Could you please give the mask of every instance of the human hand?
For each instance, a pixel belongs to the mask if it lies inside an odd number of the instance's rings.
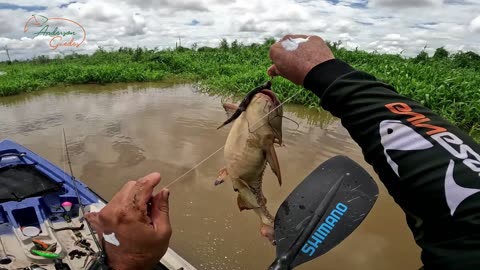
[[[100,240],[105,237],[106,239],[104,248],[107,254],[109,266],[116,270],[152,269],[157,262],[163,257],[167,250],[172,232],[169,217],[169,205],[168,203],[169,191],[165,189],[161,191],[154,196],[152,194],[154,187],[159,184],[161,178],[159,173],[152,173],[134,181],[129,181],[123,187],[113,198],[100,212],[93,213],[86,213],[85,217],[95,230],[99,236]],[[113,244],[108,241],[106,241],[111,238],[118,240],[119,245]],[[109,235],[114,233],[114,237]]]
[[[295,35],[287,35],[270,47],[269,55],[274,64],[268,69],[269,76],[281,76],[289,80],[298,85],[303,85],[305,77],[311,69],[319,64],[335,58],[332,52],[323,39],[317,36]],[[298,41],[302,41],[308,38],[308,40],[299,43]]]

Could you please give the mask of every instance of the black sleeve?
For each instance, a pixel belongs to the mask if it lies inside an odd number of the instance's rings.
[[[304,86],[320,97],[322,107],[339,118],[353,139],[361,148],[366,161],[371,164],[390,194],[406,214],[408,223],[417,243],[422,249],[422,259],[425,269],[480,269],[480,146],[464,132],[419,103],[397,93],[393,87],[378,80],[371,75],[354,69],[342,61],[335,59],[321,64],[312,69],[305,79]]]

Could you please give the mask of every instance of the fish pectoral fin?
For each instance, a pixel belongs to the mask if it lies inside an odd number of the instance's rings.
[[[228,176],[228,172],[226,168],[227,167],[223,167],[223,168],[219,170],[219,174],[217,178],[214,183],[215,186],[222,184],[227,176]]]
[[[280,170],[280,166],[278,160],[273,142],[272,144],[271,144],[267,147],[266,152],[267,162],[269,163],[272,170],[277,177],[280,187],[282,184],[282,179]]]
[[[242,191],[239,191],[239,193],[237,197],[237,203],[240,210],[241,211],[245,210],[256,209],[261,207],[256,200],[254,194],[249,191],[242,193]]]
[[[237,203],[240,210],[240,211],[253,209],[257,207],[254,207],[244,200],[243,199],[240,194],[237,197]]]
[[[233,117],[232,116],[236,111],[238,108],[238,106],[234,104],[228,103],[222,105],[225,110],[227,114],[227,118]]]

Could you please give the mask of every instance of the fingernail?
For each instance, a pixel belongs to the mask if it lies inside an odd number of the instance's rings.
[[[163,191],[162,189],[162,196],[166,198],[167,200],[169,197],[169,195],[170,193],[168,189],[164,189]]]

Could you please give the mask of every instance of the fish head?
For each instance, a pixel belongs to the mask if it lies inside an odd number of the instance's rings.
[[[276,137],[281,144],[282,138],[282,125],[283,109],[280,102],[275,93],[267,88],[263,87],[263,89],[255,89],[248,93],[241,103],[239,105],[229,104],[223,104],[223,107],[227,113],[228,119],[220,126],[216,129],[219,129],[228,124],[234,121],[241,122],[248,122],[249,129],[257,129],[266,126],[268,126],[273,129],[274,136]],[[242,126],[245,124],[238,124]]]
[[[233,104],[222,104],[227,113],[228,119],[220,126],[216,129],[219,129],[228,124],[234,121],[247,109],[251,102],[253,98],[258,98],[258,94],[263,92],[264,95],[270,96],[272,101],[279,101],[276,97],[273,92],[269,92],[269,89],[271,89],[271,83],[270,81],[265,84],[249,91],[238,106]]]
[[[256,113],[261,114],[268,114],[276,107],[281,104],[280,103],[277,97],[273,91],[267,89],[263,89],[258,93],[254,95],[247,108],[247,111],[256,111]]]
[[[245,118],[249,121],[250,125],[253,125],[253,129],[259,128],[264,126],[268,124],[270,126],[276,131],[277,135],[281,137],[282,121],[283,113],[283,109],[280,102],[277,97],[273,91],[266,89],[262,89],[259,93],[255,94],[245,111]]]

